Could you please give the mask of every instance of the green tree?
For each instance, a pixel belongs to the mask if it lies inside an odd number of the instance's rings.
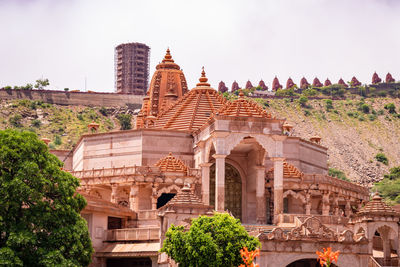
[[[36,84],[33,86],[38,89],[42,89],[49,85],[49,80],[47,79],[40,79],[36,80]]]
[[[172,226],[168,229],[161,252],[165,252],[182,267],[211,266],[237,266],[242,263],[240,253],[240,249],[246,246],[249,250],[253,250],[261,245],[256,237],[250,236],[241,224],[240,220],[236,219],[225,213],[215,213],[213,217],[201,216],[193,220],[189,231],[185,232],[183,226]]]
[[[128,130],[132,128],[131,121],[132,116],[129,114],[119,114],[117,118],[118,118],[119,122],[121,127],[119,128],[122,130]]]
[[[37,138],[36,134],[26,131],[18,131],[9,129],[0,131],[0,266],[87,266],[90,262],[93,251],[86,222],[80,215],[81,210],[85,207],[86,201],[81,195],[76,193],[76,189],[79,185],[79,180],[61,169],[62,163],[57,157],[49,153],[47,146]]]

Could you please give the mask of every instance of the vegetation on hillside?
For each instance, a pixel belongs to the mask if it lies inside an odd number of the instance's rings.
[[[26,130],[36,133],[40,138],[49,138],[51,141],[50,148],[55,149],[71,149],[76,143],[82,134],[88,133],[87,125],[93,121],[100,124],[99,132],[107,132],[116,129],[129,129],[131,126],[131,115],[126,113],[132,112],[127,108],[88,107],[78,106],[63,106],[46,103],[42,101],[23,100],[5,101],[0,102],[0,130],[10,128]],[[118,118],[124,118],[121,122]]]
[[[390,172],[387,174],[385,174],[383,180],[375,184],[374,189],[379,192],[382,197],[390,204],[400,204],[400,166],[390,168]]]

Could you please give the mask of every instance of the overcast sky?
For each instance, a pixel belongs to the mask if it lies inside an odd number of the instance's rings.
[[[213,87],[217,89],[218,83],[221,79],[230,87],[234,79],[242,87],[249,78],[254,85],[262,78],[270,88],[273,79],[276,74],[284,86],[289,75],[298,84],[304,75],[310,83],[316,75],[323,82],[328,76],[334,83],[341,77],[348,82],[354,74],[362,83],[370,83],[373,72],[377,71],[382,78],[390,71],[396,80],[400,80],[400,1],[396,0],[245,0],[241,1],[229,0],[174,1],[170,0],[115,0],[111,1],[93,0],[0,0],[0,86],[11,85],[23,85],[42,77],[50,79],[51,89],[84,89],[86,76],[88,90],[114,92],[114,47],[121,43],[132,42],[143,42],[151,47],[150,79],[157,63],[164,57],[166,48],[170,47],[173,58],[183,69],[190,88],[195,86],[203,65]]]

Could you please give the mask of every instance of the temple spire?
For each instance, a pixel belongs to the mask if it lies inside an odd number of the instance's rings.
[[[166,54],[162,62],[164,63],[169,62],[174,62],[170,53],[170,49],[168,48],[167,47]]]
[[[199,79],[200,82],[196,85],[199,86],[208,86],[209,88],[210,84],[208,82],[207,84],[208,78],[206,76],[206,74],[204,70],[204,65],[202,68],[201,77]]]

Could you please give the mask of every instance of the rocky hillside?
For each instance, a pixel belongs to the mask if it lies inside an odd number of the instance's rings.
[[[400,115],[400,100],[391,98],[369,98],[363,99],[358,97],[353,99],[328,101],[320,99],[304,101],[301,106],[299,99],[289,100],[291,99],[255,99],[277,117],[286,119],[294,126],[293,135],[307,139],[315,135],[322,137],[322,145],[329,147],[329,167],[344,171],[349,179],[366,185],[370,185],[381,178],[391,167],[400,165]],[[101,107],[93,108],[78,106],[62,106],[44,103],[39,101],[22,100],[6,101],[2,100],[0,104],[0,129],[11,128],[21,128],[36,132],[39,136],[51,139],[50,148],[69,149],[75,145],[81,135],[87,132],[87,126],[92,120],[100,124],[100,132],[116,130],[120,128],[119,122],[117,118],[119,114],[134,113],[128,108],[113,108]],[[388,164],[377,161],[375,156],[379,153],[387,157]],[[390,113],[389,103],[394,103],[395,112]]]
[[[400,112],[400,100],[391,98],[357,98],[350,100],[335,100],[331,102],[324,100],[308,100],[302,108],[298,100],[289,101],[289,99],[261,101],[276,117],[285,118],[294,126],[293,135],[307,139],[315,135],[322,137],[321,144],[328,147],[329,161],[329,167],[344,171],[348,178],[362,184],[371,186],[373,182],[382,178],[384,173],[391,167],[400,165],[400,116],[392,111],[387,105],[393,102],[396,112]],[[388,164],[377,161],[376,156],[379,152],[388,158]]]

